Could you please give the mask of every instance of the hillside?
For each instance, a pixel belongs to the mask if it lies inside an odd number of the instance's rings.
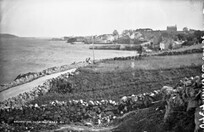
[[[63,77],[58,79],[55,79],[51,88],[49,92],[44,96],[42,96],[32,102],[37,103],[46,103],[51,100],[85,99],[85,100],[94,99],[112,99],[117,100],[121,97],[125,95],[131,95],[132,93],[136,94],[146,92],[150,92],[154,90],[160,89],[164,85],[172,85],[176,83],[179,79],[192,76],[199,75],[201,71],[202,60],[197,58],[201,58],[202,54],[198,53],[193,54],[170,56],[155,56],[145,57],[140,60],[108,60],[104,61],[84,67],[78,69],[78,74],[74,76],[69,77],[68,79]],[[71,87],[64,88],[66,83],[71,84]],[[63,94],[61,93],[63,90]]]
[[[3,38],[17,38],[18,36],[11,34],[0,34],[0,37]]]

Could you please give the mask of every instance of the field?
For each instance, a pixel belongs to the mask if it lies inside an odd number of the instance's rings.
[[[87,101],[90,100],[94,100],[111,99],[117,101],[124,96],[130,96],[133,94],[137,94],[149,92],[160,89],[165,85],[174,86],[178,83],[180,79],[187,77],[195,76],[201,74],[201,68],[202,60],[197,58],[201,57],[201,54],[186,54],[188,55],[166,56],[155,56],[145,57],[140,60],[125,60],[106,61],[85,67],[79,69],[77,75],[71,77],[67,80],[63,80],[73,84],[74,88],[72,92],[67,92],[61,93],[60,90],[63,90],[60,83],[64,83],[62,79],[55,81],[59,83],[58,87],[54,86],[52,87],[50,92],[45,95],[38,98],[30,103],[46,104],[51,101],[58,100],[68,100],[75,99],[77,100],[82,99]],[[194,127],[193,120],[194,122],[193,113],[179,113],[175,119],[171,119],[173,122],[165,124],[163,121],[165,110],[163,104],[159,103],[147,108],[134,110],[119,117],[108,127],[98,127],[94,128],[81,125],[73,124],[62,126],[62,131],[60,128],[59,132],[64,131],[98,131],[125,132],[142,132],[146,131],[155,132],[169,132],[182,131],[189,132],[193,131]],[[134,63],[134,67],[130,66]],[[161,110],[156,110],[159,108]]]
[[[115,71],[136,70],[140,69],[147,70],[165,69],[174,68],[178,68],[184,66],[188,66],[192,64],[197,65],[203,64],[202,63],[201,57],[202,59],[202,54],[187,54],[189,55],[185,55],[167,56],[155,56],[145,57],[141,59],[143,60],[124,60],[106,61],[105,63],[101,63],[85,68],[86,69],[87,69],[98,72],[106,72],[104,71],[110,72],[117,70]]]
[[[34,102],[42,103],[46,103],[46,101],[58,99],[58,100],[77,99],[82,99],[86,100],[93,99],[112,99],[117,100],[124,95],[128,95],[141,93],[148,92],[158,89],[165,85],[176,85],[180,79],[191,76],[200,75],[201,71],[201,67],[202,61],[197,58],[201,57],[201,54],[193,54],[189,55],[167,56],[159,56],[145,57],[140,60],[108,61],[92,65],[85,67],[79,69],[79,74],[69,78],[69,80],[64,80],[73,84],[74,88],[70,94],[69,92],[62,94],[58,92],[59,87],[53,87],[51,91],[44,96],[37,98]]]

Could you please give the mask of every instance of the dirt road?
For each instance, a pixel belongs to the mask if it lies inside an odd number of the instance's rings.
[[[62,132],[71,130],[78,131],[83,131],[88,132],[86,131],[91,132],[109,132],[113,129],[117,127],[117,126],[102,127],[90,127],[84,126],[70,125],[66,125],[64,126],[59,129],[55,130],[57,132]]]
[[[75,71],[77,69],[75,68],[68,70],[62,72],[56,73],[49,75],[47,75],[45,76],[32,81],[21,85],[10,88],[1,92],[0,95],[0,102],[12,97],[14,97],[20,94],[21,93],[28,92],[32,90],[33,88],[43,84],[46,80],[53,78],[55,78],[61,75],[66,73]]]

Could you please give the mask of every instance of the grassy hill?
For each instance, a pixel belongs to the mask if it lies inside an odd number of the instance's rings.
[[[0,34],[0,37],[3,38],[17,38],[18,36],[10,34]]]

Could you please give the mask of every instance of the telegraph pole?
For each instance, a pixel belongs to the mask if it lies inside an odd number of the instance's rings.
[[[94,47],[94,36],[92,36],[92,46],[93,58],[93,65],[95,60]]]

